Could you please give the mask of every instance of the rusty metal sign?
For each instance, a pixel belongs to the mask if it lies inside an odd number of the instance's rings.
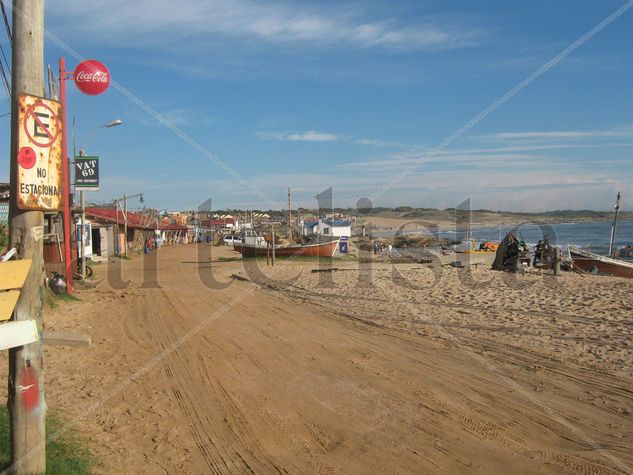
[[[18,163],[18,195],[17,204],[20,209],[41,210],[58,210],[62,208],[63,200],[62,134],[61,106],[59,102],[25,94],[20,94],[18,101],[19,114],[18,151],[16,159]]]

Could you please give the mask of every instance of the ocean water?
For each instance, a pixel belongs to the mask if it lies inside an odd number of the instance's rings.
[[[511,226],[481,228],[472,230],[473,238],[479,240],[498,240],[504,237],[511,230],[529,244],[535,244],[546,235],[550,244],[564,247],[569,244],[588,249],[599,254],[607,254],[611,235],[612,222],[588,222],[586,223],[566,223],[546,225],[538,225],[528,224],[515,227]],[[633,244],[633,221],[623,221],[618,223],[616,229],[615,244],[616,248],[626,245]]]
[[[565,223],[544,225],[526,224],[513,226],[487,227],[471,227],[471,238],[480,241],[500,241],[508,232],[512,231],[530,245],[534,245],[546,235],[550,244],[564,247],[569,244],[585,248],[599,254],[604,254],[608,253],[612,222],[586,222],[584,223]],[[423,234],[460,241],[466,239],[466,230],[444,230],[440,231],[426,230],[403,230],[401,234]],[[617,248],[626,245],[633,244],[633,221],[620,221],[617,226],[615,243]],[[393,237],[397,231],[379,231],[372,234],[377,237]]]

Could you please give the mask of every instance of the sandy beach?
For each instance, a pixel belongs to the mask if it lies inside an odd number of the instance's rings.
[[[633,468],[633,370],[631,280],[586,275],[512,275],[486,270],[384,262],[360,264],[352,259],[328,262],[279,260],[275,269],[260,261],[225,260],[238,256],[230,248],[189,245],[162,249],[155,255],[124,261],[121,276],[130,286],[116,289],[106,277],[106,265],[95,266],[97,281],[78,292],[79,302],[64,303],[45,315],[48,329],[89,333],[95,341],[90,348],[46,347],[47,406],[69,420],[101,460],[103,473],[386,473],[628,473]],[[6,359],[0,376],[6,377]]]

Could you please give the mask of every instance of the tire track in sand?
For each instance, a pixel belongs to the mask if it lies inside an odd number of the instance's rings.
[[[194,336],[171,353],[165,360],[165,371],[171,383],[172,389],[181,409],[188,419],[192,435],[201,454],[212,473],[255,473],[264,470],[272,472],[283,473],[262,450],[257,439],[247,429],[247,425],[238,408],[233,402],[231,395],[225,390],[220,382],[209,377],[202,381],[201,375],[205,365],[212,363],[214,357],[207,355],[200,355],[196,358],[191,358],[200,347]],[[146,294],[146,315],[152,318],[151,330],[154,341],[163,350],[169,347],[178,337],[187,331],[187,317],[171,302],[164,290],[152,290]]]

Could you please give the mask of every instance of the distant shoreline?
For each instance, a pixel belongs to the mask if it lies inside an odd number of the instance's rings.
[[[587,215],[588,212],[561,212],[561,216],[544,213],[513,213],[472,211],[470,226],[473,229],[519,225],[542,225],[611,222],[613,218],[613,212],[592,212]],[[441,211],[437,210],[424,210],[424,212],[402,213],[392,212],[361,216],[358,220],[359,224],[369,226],[373,229],[381,230],[414,229],[415,226],[432,226],[441,231],[454,230],[457,225],[454,210]],[[619,216],[618,221],[633,221],[633,213],[627,212]],[[467,223],[460,223],[460,227],[465,226]],[[419,214],[419,216],[411,216],[411,214]]]

